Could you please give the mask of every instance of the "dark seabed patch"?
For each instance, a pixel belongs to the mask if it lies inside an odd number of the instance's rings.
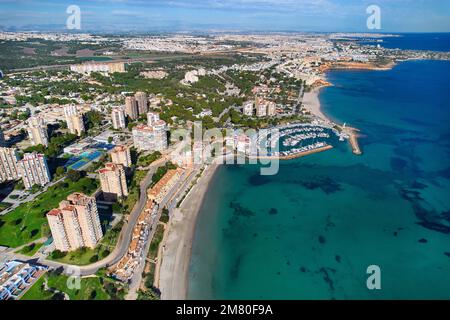
[[[235,280],[238,278],[239,274],[240,266],[241,266],[244,255],[245,254],[240,254],[236,259],[230,271],[230,279],[234,281]]]
[[[329,194],[335,193],[341,190],[342,190],[342,188],[340,184],[334,180],[329,177],[321,176],[314,176],[309,179],[300,180],[295,182],[300,184],[304,187],[309,190],[321,189],[324,193]]]
[[[404,169],[407,165],[407,161],[406,161],[403,159],[395,157],[391,157],[390,164],[393,171],[400,171]]]
[[[278,210],[276,208],[272,208],[269,210],[269,214],[271,215],[275,215],[278,214]]]
[[[233,215],[238,216],[246,217],[250,217],[255,215],[255,213],[249,209],[242,206],[238,203],[234,202],[230,202],[229,206],[234,210]]]
[[[335,259],[339,264],[341,261],[341,259],[340,255],[336,255],[335,258]]]
[[[320,235],[318,238],[319,243],[321,244],[325,244],[326,242],[326,238],[324,236]]]
[[[423,238],[422,238],[417,241],[420,243],[426,243],[429,241],[427,239]]]
[[[259,174],[255,174],[249,177],[248,182],[253,186],[259,186],[270,183],[272,181],[267,176]]]
[[[445,252],[444,254],[448,257],[450,258],[450,252]]]
[[[322,267],[317,273],[321,273],[323,276],[324,281],[327,283],[331,291],[334,291],[334,283],[330,275],[330,273],[334,273],[333,274],[337,271],[336,270],[332,268]]]

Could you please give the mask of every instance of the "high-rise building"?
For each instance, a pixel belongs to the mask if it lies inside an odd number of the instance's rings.
[[[33,153],[26,153],[23,158],[23,159],[18,162],[19,174],[22,178],[25,188],[29,189],[35,185],[43,186],[50,182],[51,178],[46,159],[44,155],[35,152]]]
[[[166,123],[162,120],[157,120],[155,123],[151,122],[152,124],[151,126],[141,125],[135,126],[132,131],[133,137],[134,146],[140,151],[146,150],[147,151],[161,151],[167,149],[167,130]]]
[[[137,104],[139,116],[147,113],[148,111],[148,103],[147,94],[144,92],[136,92],[135,95],[135,99]]]
[[[19,177],[18,161],[19,161],[17,150],[13,148],[0,147],[0,182],[11,180],[17,180]]]
[[[133,120],[137,119],[139,115],[138,109],[135,97],[130,96],[125,98],[125,112],[129,118],[130,118]]]
[[[264,99],[257,97],[255,104],[256,106],[256,116],[259,117],[265,117],[267,114],[267,101],[264,100]]]
[[[269,101],[267,105],[267,116],[272,116],[276,115],[276,106],[275,102],[271,101]]]
[[[39,145],[48,146],[48,138],[47,127],[43,118],[42,117],[34,116],[36,117],[31,117],[28,121],[28,127],[27,129],[28,135],[33,145]]]
[[[253,114],[253,101],[248,101],[243,104],[243,114],[247,116],[252,116]]]
[[[79,137],[85,130],[85,129],[83,121],[83,117],[78,111],[76,106],[74,105],[71,105],[64,107],[64,113],[66,118],[67,126],[71,134],[77,134]]]
[[[104,168],[103,168],[98,171],[102,190],[104,195],[105,199],[114,200],[117,198],[122,198],[128,195],[128,191],[126,181],[125,171],[123,165],[111,163],[107,163]]]
[[[113,128],[116,129],[122,129],[126,127],[125,116],[124,110],[121,108],[113,108],[112,111],[112,115],[111,113]]]
[[[102,231],[95,198],[87,196],[81,193],[73,193],[67,197],[67,200],[60,201],[59,208],[53,209],[47,213],[47,217],[50,228],[56,249],[63,251],[71,251],[83,247],[94,248],[103,235]]]
[[[132,164],[131,159],[130,150],[127,146],[123,145],[119,145],[114,148],[111,153],[111,158],[113,163],[116,164],[120,164],[124,166],[125,167],[131,167]]]

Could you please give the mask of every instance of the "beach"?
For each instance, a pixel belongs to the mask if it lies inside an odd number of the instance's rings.
[[[188,276],[192,247],[198,215],[210,182],[219,165],[212,164],[207,166],[198,182],[191,190],[179,208],[175,209],[169,224],[169,229],[167,239],[163,244],[161,268],[159,274],[159,286],[162,300],[173,300],[186,299],[187,288],[188,284]]]
[[[330,121],[324,114],[321,110],[321,106],[319,98],[320,91],[322,87],[315,87],[309,91],[304,93],[303,102],[303,107],[309,111],[311,112],[311,114],[325,121]]]

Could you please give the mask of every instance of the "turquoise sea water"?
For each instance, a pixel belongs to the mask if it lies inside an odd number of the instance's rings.
[[[272,176],[261,176],[257,165],[223,166],[217,171],[199,214],[190,269],[188,299],[365,299],[450,298],[450,89],[450,62],[419,61],[402,63],[389,71],[338,71],[329,73],[329,79],[335,86],[323,89],[320,98],[324,112],[336,120],[361,129],[363,136],[360,140],[364,155],[354,156],[346,142],[330,151],[281,163],[279,174]],[[366,286],[368,265],[378,265],[381,269],[381,290],[369,291]]]

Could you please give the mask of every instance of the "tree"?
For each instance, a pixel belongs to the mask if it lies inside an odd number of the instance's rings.
[[[65,171],[65,168],[62,166],[58,166],[56,169],[56,174],[57,176],[61,176],[64,175]]]
[[[81,175],[80,172],[72,169],[70,170],[69,170],[67,174],[67,178],[71,180],[72,182],[76,182],[80,180],[81,179]]]

